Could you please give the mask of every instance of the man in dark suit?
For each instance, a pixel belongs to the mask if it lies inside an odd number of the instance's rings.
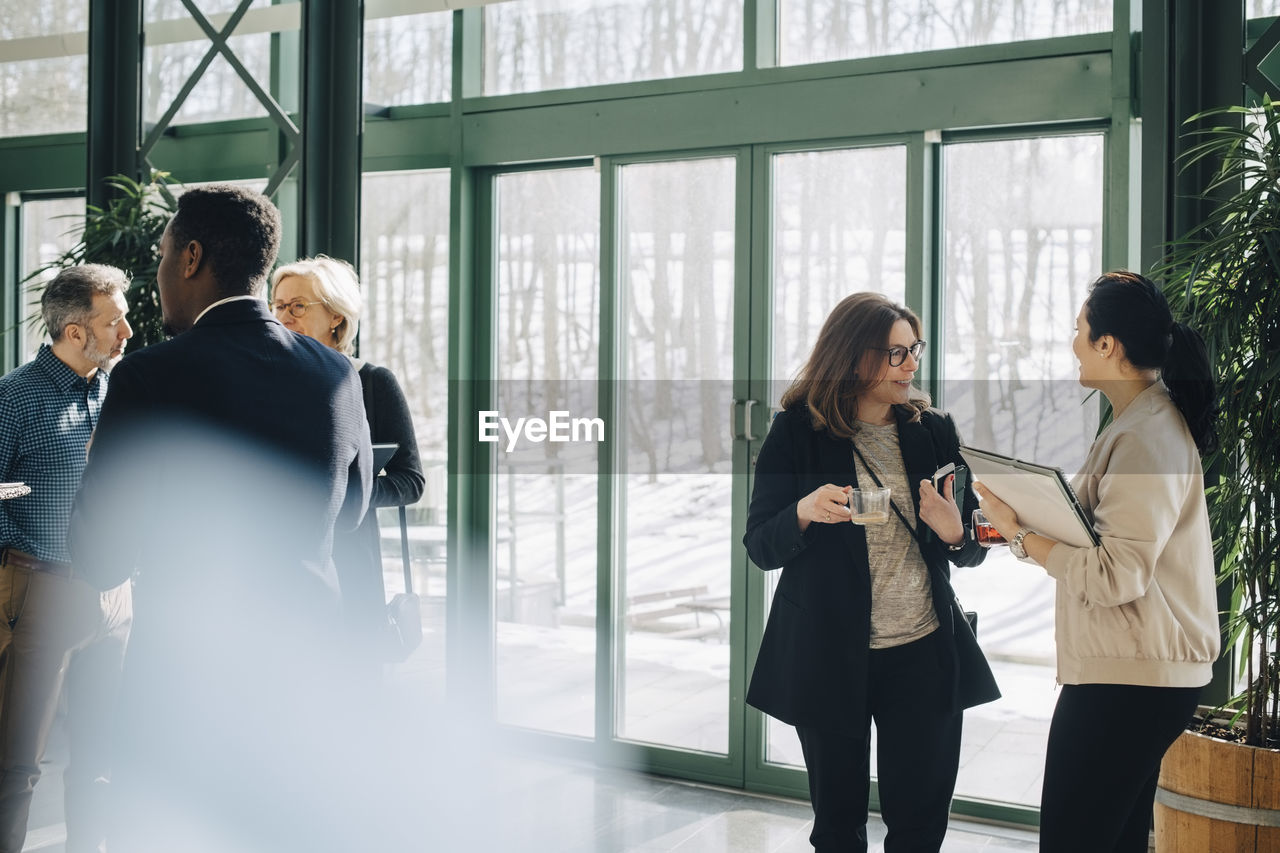
[[[122,731],[115,782],[121,793],[121,842],[112,851],[271,851],[355,849],[337,826],[350,718],[346,715],[338,588],[330,553],[335,529],[354,529],[364,514],[371,490],[371,450],[358,377],[345,357],[310,338],[292,333],[272,317],[261,293],[279,245],[280,214],[265,196],[239,187],[226,185],[187,190],[163,235],[157,276],[165,325],[174,338],[131,355],[116,368],[93,440],[69,535],[72,555],[88,580],[103,590],[135,577],[135,624],[122,687]]]

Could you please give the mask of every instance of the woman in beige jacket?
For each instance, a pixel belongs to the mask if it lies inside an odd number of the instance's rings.
[[[1215,569],[1200,457],[1215,445],[1213,381],[1203,341],[1195,331],[1173,320],[1165,297],[1151,281],[1132,272],[1112,272],[1095,281],[1077,320],[1073,351],[1080,364],[1080,384],[1103,392],[1112,406],[1113,420],[1095,441],[1073,486],[1101,541],[1097,547],[1079,548],[1059,543],[1020,524],[1015,511],[978,484],[985,514],[1009,542],[1014,555],[1038,563],[1057,581],[1056,636],[1060,693],[1050,728],[1042,793],[1041,853],[1145,853],[1161,758],[1191,718],[1221,646],[1214,581]]]

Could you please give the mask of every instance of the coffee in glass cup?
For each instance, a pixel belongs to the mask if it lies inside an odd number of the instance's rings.
[[[849,503],[851,514],[851,521],[856,524],[867,525],[883,524],[888,521],[889,513],[890,489],[886,487],[862,489],[855,488],[851,491]]]

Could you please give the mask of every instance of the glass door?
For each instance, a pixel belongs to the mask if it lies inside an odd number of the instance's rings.
[[[793,729],[745,706],[746,688],[778,576],[751,565],[741,543],[750,496],[752,463],[785,389],[799,372],[829,311],[845,295],[876,291],[921,313],[932,354],[921,380],[973,442],[1074,467],[1097,418],[1069,378],[1066,338],[1084,287],[1100,267],[1103,136],[1096,132],[1019,139],[911,137],[656,155],[498,172],[489,180],[494,291],[491,604],[493,612],[497,719],[515,727],[587,741],[606,762],[765,791],[806,794],[802,755]],[[982,569],[958,571],[955,583],[966,603],[984,613],[982,640],[1007,698],[967,714],[959,786],[961,811],[1033,806],[1052,691],[1050,591],[1043,577],[1012,569],[995,553]],[[1015,168],[1028,195],[990,199],[986,188]],[[561,416],[564,441],[550,439]],[[1072,166],[1050,176],[1048,163]]]
[[[766,151],[758,166],[763,172],[755,185],[769,188],[756,208],[763,210],[755,234],[767,251],[756,276],[768,281],[757,288],[760,322],[753,324],[756,358],[765,380],[752,385],[763,396],[764,422],[757,431],[763,437],[786,389],[802,368],[827,314],[843,297],[858,291],[873,290],[901,303],[906,301],[907,237],[907,146],[901,143],[870,146]],[[751,711],[760,722],[760,737],[752,739],[756,777],[765,787],[804,793],[803,756],[793,727]],[[762,631],[780,572],[764,573],[748,562],[746,570],[754,576],[749,589],[759,590],[760,606],[753,609],[753,628]],[[752,445],[752,462],[759,445]]]
[[[953,415],[962,437],[975,446],[1060,467],[1071,476],[1083,462],[1099,422],[1098,397],[1079,385],[1071,344],[1076,315],[1094,278],[1103,271],[1105,136],[1095,132],[1014,138],[960,137],[943,146],[943,265],[945,286],[941,404]],[[966,712],[957,796],[1034,808],[1039,802],[1049,722],[1055,701],[1054,582],[1042,569],[1017,562],[1005,548],[995,548],[981,566],[954,572],[954,587],[965,605],[981,612],[979,639],[1002,689],[1002,699]]]
[[[763,436],[785,390],[800,370],[829,311],[844,296],[863,289],[878,292],[920,313],[934,360],[922,366],[922,384],[939,406],[953,413],[963,438],[1002,453],[1049,461],[1071,471],[1080,463],[1096,428],[1098,409],[1074,380],[1069,341],[1074,315],[1102,261],[1104,136],[1079,132],[1021,138],[939,137],[839,148],[767,150],[757,164],[754,239],[760,245],[753,265],[752,390],[765,412],[755,431]],[[1045,735],[1053,701],[1052,581],[1041,571],[1029,572],[998,548],[981,567],[955,571],[955,586],[966,604],[982,613],[982,642],[1005,698],[966,713],[957,795],[959,812],[1021,820],[1038,801]],[[748,709],[747,784],[752,788],[803,793],[803,758],[793,728]],[[748,664],[765,622],[779,572],[762,573],[748,562]],[[1006,186],[1011,191],[992,196],[991,186]],[[877,764],[873,732],[871,771]]]
[[[616,165],[618,350],[618,455],[616,532],[614,736],[620,741],[717,757],[722,763],[741,752],[735,737],[742,704],[732,698],[733,438],[729,431],[736,349],[740,347],[734,308],[743,278],[737,241],[738,156],[728,155],[686,159],[620,163]]]
[[[594,738],[596,659],[597,504],[598,390],[600,349],[599,176],[589,166],[517,171],[494,176],[493,257],[495,285],[495,408],[476,414],[480,437],[491,448],[493,540],[492,609],[494,616],[495,700],[497,721],[517,727],[583,738]]]
[[[476,413],[479,436],[491,461],[491,555],[489,579],[493,625],[495,717],[504,724],[539,733],[592,741],[620,763],[733,785],[742,785],[742,636],[733,614],[743,598],[739,517],[745,510],[745,444],[729,432],[736,392],[744,397],[748,266],[738,237],[747,217],[750,156],[737,151],[604,160],[597,165],[530,167],[492,173],[482,184],[493,209],[481,217],[493,285],[493,409]]]

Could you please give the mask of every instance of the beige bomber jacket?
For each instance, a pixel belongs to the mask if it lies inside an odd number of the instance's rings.
[[[1143,392],[1099,435],[1072,484],[1102,543],[1094,548],[1078,548],[1059,543],[1051,549],[1045,570],[1057,580],[1056,627],[1058,682],[1064,684],[1103,683],[1196,688],[1208,683],[1220,646],[1215,587],[1215,568],[1200,457],[1182,415],[1169,398],[1166,386],[1159,380]]]

